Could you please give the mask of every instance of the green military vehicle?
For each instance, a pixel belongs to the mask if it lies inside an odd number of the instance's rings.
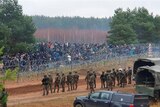
[[[160,58],[148,58],[144,59],[139,59],[136,61],[135,61],[133,69],[133,73],[135,77],[136,86],[134,87],[136,87],[136,91],[139,93],[149,95],[151,97],[153,97],[157,99],[160,99]]]

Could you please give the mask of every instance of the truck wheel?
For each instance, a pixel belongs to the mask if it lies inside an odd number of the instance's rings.
[[[78,103],[78,104],[75,105],[75,107],[84,107],[82,105]]]

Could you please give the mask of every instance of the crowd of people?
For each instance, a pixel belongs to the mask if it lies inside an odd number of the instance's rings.
[[[43,43],[38,43],[34,45],[34,50],[31,51],[27,53],[21,52],[22,53],[17,53],[14,55],[7,55],[7,54],[2,57],[3,65],[3,69],[14,69],[15,67],[19,67],[21,71],[30,71],[28,70],[35,71],[43,70],[48,67],[49,67],[49,63],[55,63],[57,67],[58,66],[62,64],[64,65],[78,63],[81,61],[86,61],[88,60],[95,61],[118,56],[131,56],[137,54],[143,53],[147,51],[149,46],[140,44],[141,45],[110,45],[103,43],[105,44],[89,44],[69,43],[63,43],[65,44],[60,43],[42,42]]]
[[[129,66],[128,69],[122,69],[122,68],[115,70],[116,69],[108,70],[105,73],[104,71],[98,76],[97,76],[98,74],[93,70],[92,69],[87,72],[85,79],[86,84],[86,88],[88,91],[89,89],[91,93],[95,92],[95,88],[97,88],[97,86],[96,84],[98,79],[102,80],[101,81],[101,89],[112,90],[116,86],[122,87],[124,88],[127,84],[131,84],[132,82],[132,70]],[[79,75],[77,72],[71,73],[73,72],[69,72],[66,76],[63,72],[61,75],[58,73],[57,73],[55,78],[53,79],[51,75],[44,75],[44,78],[42,79],[43,91],[43,95],[48,95],[50,90],[50,93],[55,92],[53,93],[57,92],[58,93],[60,89],[60,87],[62,88],[62,92],[65,92],[65,88],[67,84],[68,89],[67,91],[77,90],[78,87]],[[54,91],[51,90],[54,89]]]

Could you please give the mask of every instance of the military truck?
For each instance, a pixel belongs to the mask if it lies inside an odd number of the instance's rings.
[[[160,99],[160,58],[148,58],[144,59],[139,59],[136,61],[135,61],[133,69],[133,73],[135,77],[135,83],[136,83],[135,87],[137,92],[139,93],[148,95],[153,98]]]
[[[160,65],[160,58],[140,58],[134,62],[133,71],[134,76],[135,75],[139,67],[146,66],[151,66]]]

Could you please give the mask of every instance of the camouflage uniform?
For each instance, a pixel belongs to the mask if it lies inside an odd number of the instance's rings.
[[[77,90],[79,78],[79,76],[76,71],[73,77],[74,77],[74,89]]]
[[[120,83],[120,71],[118,70],[117,69],[116,74],[117,84],[119,87]]]
[[[49,89],[49,79],[46,74],[45,76],[44,74],[44,78],[42,80],[43,92],[43,96],[46,95],[48,95],[49,92],[48,87]]]
[[[101,88],[105,88],[105,75],[103,71],[100,77],[101,83]]]
[[[107,80],[108,86],[108,90],[112,91],[113,87],[113,81],[111,73],[110,73],[107,78],[108,82]]]
[[[111,73],[112,83],[113,81],[113,86],[115,86],[116,82],[116,72],[114,68]]]
[[[125,72],[124,71],[120,71],[120,87],[123,87],[124,88],[126,80]]]
[[[87,86],[87,91],[89,88],[89,84],[90,72],[88,71],[86,76],[85,79]]]
[[[54,87],[54,94],[56,90],[57,87],[57,94],[59,91],[59,89],[61,77],[60,77],[59,73],[57,73],[55,78]]]
[[[73,84],[74,82],[72,72],[69,72],[68,76],[67,74],[67,79],[68,91],[73,90]]]
[[[51,75],[47,76],[49,77],[49,87],[52,94],[52,91],[53,79]]]
[[[61,79],[62,92],[65,92],[65,86],[66,78],[63,72]]]
[[[91,93],[95,92],[94,87],[94,81],[95,77],[93,73],[91,73],[89,79],[90,92]]]
[[[94,79],[94,88],[96,88],[96,78],[97,76],[94,70],[93,73],[93,74],[95,78]]]
[[[105,76],[105,88],[108,88],[108,79],[109,71],[106,71]]]
[[[131,84],[132,82],[131,83],[132,71],[130,67],[129,66],[127,74],[128,80],[128,84]]]

